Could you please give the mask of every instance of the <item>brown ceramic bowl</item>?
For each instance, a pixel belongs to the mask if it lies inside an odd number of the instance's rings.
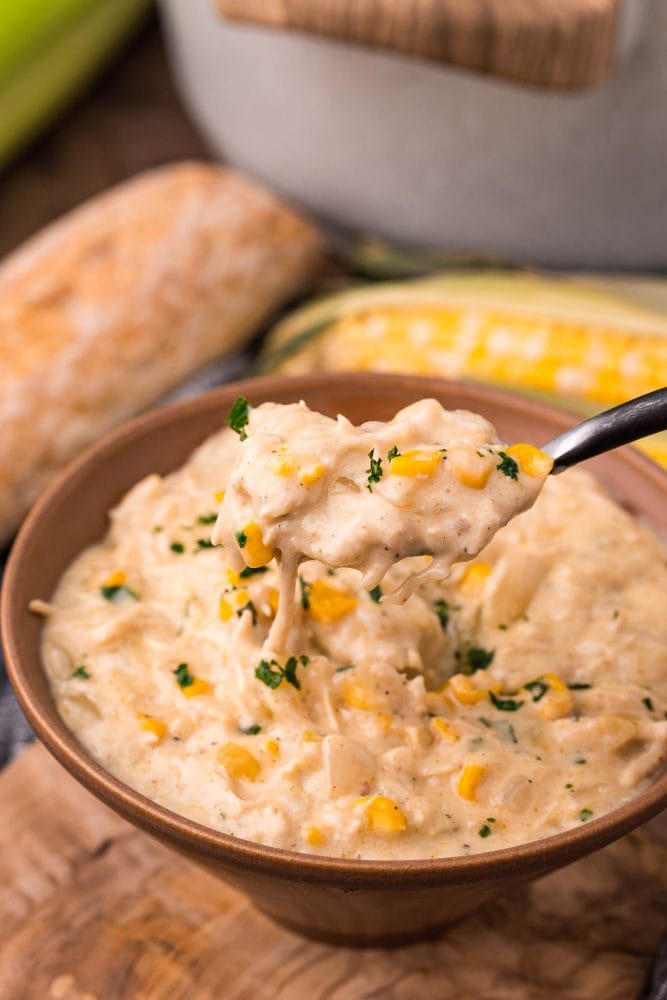
[[[247,893],[259,908],[284,926],[311,937],[349,945],[390,945],[433,934],[521,880],[538,877],[605,845],[646,821],[667,803],[667,774],[660,776],[630,802],[573,830],[521,846],[473,856],[419,861],[360,861],[312,856],[265,847],[215,832],[158,806],[103,770],[69,733],[56,711],[39,657],[41,620],[27,610],[31,598],[48,599],[65,567],[86,546],[100,539],[107,529],[107,512],[130,486],[150,472],[167,473],[183,463],[197,444],[220,427],[236,395],[243,392],[253,404],[265,401],[291,402],[302,398],[313,407],[331,415],[341,412],[355,422],[390,418],[397,409],[421,397],[434,396],[446,406],[468,408],[489,417],[504,438],[544,443],[574,422],[574,418],[529,400],[480,386],[409,376],[349,374],[310,375],[302,378],[271,377],[239,383],[143,416],[108,436],[76,461],[43,496],[24,523],[10,558],[4,583],[1,624],[10,676],[22,708],[47,748],[83,785],[129,821]],[[624,449],[589,463],[624,504],[667,532],[667,475],[633,450]]]

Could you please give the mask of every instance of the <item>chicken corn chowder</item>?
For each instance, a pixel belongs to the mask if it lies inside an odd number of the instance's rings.
[[[484,418],[422,399],[386,423],[353,424],[312,412],[303,404],[250,407],[240,398],[225,429],[208,439],[177,473],[144,478],[113,509],[106,539],[83,552],[64,574],[50,603],[34,602],[34,610],[46,616],[42,655],[60,714],[78,739],[107,770],[159,804],[213,829],[275,847],[348,858],[429,858],[470,854],[531,841],[590,821],[633,795],[660,768],[667,746],[667,561],[659,539],[620,508],[589,475],[579,470],[548,478],[552,460],[530,445],[506,446]]]

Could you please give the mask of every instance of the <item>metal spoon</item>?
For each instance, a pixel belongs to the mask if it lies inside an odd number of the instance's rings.
[[[556,474],[571,466],[605,452],[652,434],[667,430],[667,387],[663,387],[596,415],[566,431],[541,448],[554,459],[552,474]]]

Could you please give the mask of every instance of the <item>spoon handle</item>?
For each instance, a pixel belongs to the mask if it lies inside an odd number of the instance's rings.
[[[663,387],[596,415],[582,423],[566,431],[541,448],[554,459],[553,473],[558,473],[571,466],[623,445],[630,443],[648,435],[667,430],[667,387]]]

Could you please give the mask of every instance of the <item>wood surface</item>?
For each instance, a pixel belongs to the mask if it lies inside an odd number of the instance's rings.
[[[382,47],[533,85],[557,88],[581,88],[599,83],[608,75],[613,59],[619,0],[217,0],[219,12],[228,17],[284,28],[292,28],[344,40]]]
[[[61,769],[38,744],[28,750],[0,776],[0,993],[1,1000],[307,1000],[409,1000],[477,998],[492,1000],[627,1000],[638,995],[663,928],[667,869],[667,846],[658,829],[647,828],[564,870],[520,888],[451,929],[442,939],[392,951],[339,949],[309,942],[290,934],[253,910],[242,896],[137,831],[100,804]]]

